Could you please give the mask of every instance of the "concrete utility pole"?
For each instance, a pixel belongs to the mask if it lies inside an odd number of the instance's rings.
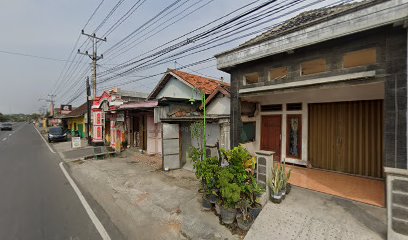
[[[91,34],[93,35],[85,33],[83,29],[82,31],[82,34],[89,37],[92,40],[93,50],[92,54],[89,54],[88,51],[85,51],[85,53],[81,52],[79,48],[78,50],[78,54],[86,55],[87,56],[91,58],[93,67],[93,96],[95,99],[96,95],[96,73],[97,61],[103,58],[103,57],[102,53],[99,57],[97,54],[97,43],[100,41],[105,41],[106,43],[106,37],[102,39],[103,38],[98,38],[95,33]]]
[[[91,145],[90,127],[91,119],[91,92],[90,88],[89,77],[87,77],[86,82],[87,107],[87,124],[86,128],[88,144]]]
[[[48,94],[48,98],[47,99],[43,98],[40,98],[39,101],[45,101],[50,103],[50,115],[53,116],[54,116],[54,104],[56,95],[52,94]]]

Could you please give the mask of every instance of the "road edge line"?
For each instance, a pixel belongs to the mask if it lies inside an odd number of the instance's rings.
[[[39,131],[34,125],[34,128],[38,133],[49,149],[52,153],[56,153],[51,147],[49,144]]]
[[[83,195],[76,184],[70,176],[63,165],[65,163],[61,162],[60,161],[59,165],[66,178],[75,192],[86,211],[91,220],[92,221],[103,240],[111,240],[111,238],[102,224],[95,214]]]

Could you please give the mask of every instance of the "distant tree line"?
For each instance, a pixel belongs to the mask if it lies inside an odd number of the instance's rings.
[[[30,114],[4,114],[0,113],[0,122],[18,122],[31,121],[29,122],[36,120],[40,117],[40,115],[36,113]]]

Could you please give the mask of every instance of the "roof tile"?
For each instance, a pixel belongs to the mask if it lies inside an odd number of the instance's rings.
[[[221,81],[208,78],[205,77],[192,74],[177,70],[171,69],[171,72],[187,82],[191,85],[200,90],[205,92],[205,94],[210,94],[217,89],[218,86],[222,86],[229,89],[230,84]]]

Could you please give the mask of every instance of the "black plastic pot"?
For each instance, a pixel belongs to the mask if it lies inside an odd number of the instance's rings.
[[[223,206],[221,206],[220,209],[220,213],[222,222],[225,224],[232,224],[234,222],[236,215],[236,209],[230,208],[226,208]]]
[[[286,197],[286,189],[282,189],[279,193],[279,195],[280,195],[282,200],[284,200]]]
[[[242,214],[238,214],[236,218],[237,219],[237,223],[238,227],[242,230],[247,231],[249,230],[254,221],[252,218],[251,220],[251,218],[245,221],[243,219]]]
[[[262,209],[262,205],[260,204],[256,204],[255,206],[251,207],[250,206],[248,211],[252,218],[255,219],[256,219],[259,214],[260,213]]]
[[[219,201],[219,199],[217,195],[213,194],[208,194],[207,197],[210,202],[214,204]]]
[[[212,206],[211,202],[206,198],[204,196],[202,199],[202,206],[203,210],[209,211],[210,209],[211,211]]]
[[[274,203],[278,204],[282,202],[282,196],[278,193],[279,194],[274,194],[271,190],[270,192],[270,196],[269,196],[271,201]]]
[[[289,183],[287,183],[286,188],[286,195],[288,195],[290,193],[291,189],[291,184]]]
[[[214,207],[216,215],[220,215],[220,208],[221,208],[219,204],[217,203],[216,202]]]

